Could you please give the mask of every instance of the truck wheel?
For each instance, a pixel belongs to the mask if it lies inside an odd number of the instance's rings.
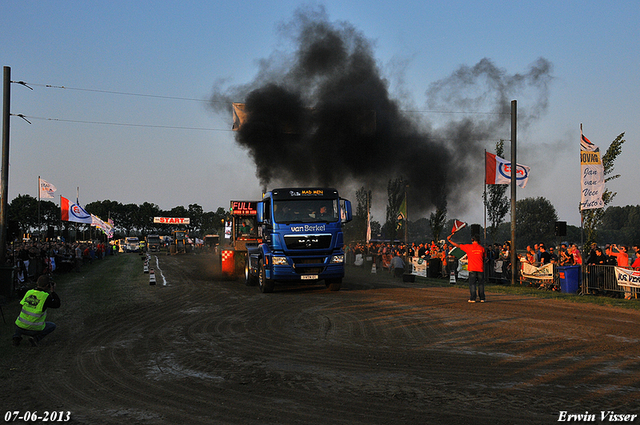
[[[259,272],[258,282],[261,293],[269,293],[273,292],[274,288],[274,284],[273,280],[267,279],[266,276],[266,272],[262,260],[259,260],[258,267],[258,274]]]
[[[325,282],[330,291],[339,291],[341,287],[342,278],[337,278],[335,279],[327,279]]]
[[[244,272],[245,276],[245,285],[248,286],[253,286],[257,283],[256,280],[255,276],[251,276],[250,263],[250,258],[247,256],[245,263],[245,268]]]

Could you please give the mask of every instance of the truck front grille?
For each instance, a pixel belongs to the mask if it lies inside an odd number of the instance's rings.
[[[296,257],[292,258],[293,262],[295,265],[314,264],[324,264],[325,260],[325,258],[294,258]]]
[[[295,269],[296,273],[301,274],[313,274],[317,275],[321,274],[324,270],[324,267],[298,267],[296,268]]]
[[[331,246],[332,235],[328,234],[329,235],[285,235],[284,238],[287,248],[292,250],[301,249],[311,250],[326,249],[330,248]]]

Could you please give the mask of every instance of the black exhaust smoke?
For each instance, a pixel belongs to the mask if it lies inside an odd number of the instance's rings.
[[[329,23],[323,8],[299,9],[291,22],[281,26],[284,35],[293,39],[296,51],[289,55],[275,54],[263,61],[256,80],[247,85],[215,90],[211,100],[215,110],[231,114],[230,103],[244,101],[246,117],[236,134],[236,142],[247,149],[257,168],[256,175],[264,187],[277,184],[333,186],[343,191],[365,186],[386,201],[387,181],[401,177],[410,184],[409,201],[414,214],[447,204],[462,213],[466,194],[474,191],[477,203],[481,201],[479,188],[483,182],[484,148],[492,149],[499,138],[508,138],[510,132],[510,100],[522,89],[530,90],[535,96],[535,105],[519,112],[520,125],[524,125],[527,117],[535,118],[546,109],[547,87],[550,77],[550,63],[540,58],[527,74],[508,76],[485,58],[473,67],[462,67],[447,78],[432,84],[427,91],[428,102],[424,109],[457,112],[450,115],[437,114],[439,119],[453,117],[436,128],[423,118],[430,115],[407,110],[398,99],[391,98],[388,81],[383,77],[374,57],[371,43],[348,23]],[[484,113],[461,115],[459,111],[479,111]]]

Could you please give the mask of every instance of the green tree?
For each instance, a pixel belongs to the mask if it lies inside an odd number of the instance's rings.
[[[429,219],[429,223],[433,237],[437,241],[439,241],[443,229],[446,222],[447,216],[447,205],[446,194],[444,191],[444,187],[440,187],[435,199],[433,201],[436,208],[434,212],[431,213]]]
[[[379,221],[371,220],[371,231],[372,239],[377,239],[382,232],[382,227]]]
[[[429,224],[434,240],[439,241],[443,229],[446,222],[447,210],[446,206],[447,204],[445,199],[444,203],[441,203],[441,206],[437,207],[435,212],[431,212],[429,220]]]
[[[13,236],[20,237],[20,234],[30,233],[37,228],[38,222],[38,200],[30,195],[19,195],[8,205],[8,213],[7,220],[14,223],[13,228],[19,233]]]
[[[189,204],[188,207],[188,216],[190,220],[190,226],[189,224],[190,231],[196,235],[200,234],[202,230],[203,214],[204,214],[203,209],[200,205],[196,204]]]
[[[420,243],[429,242],[432,237],[429,219],[423,217],[409,223],[409,242],[415,242]]]
[[[382,230],[386,237],[392,241],[398,238],[399,233],[398,218],[398,214],[402,203],[405,198],[405,191],[407,184],[405,180],[401,177],[394,180],[389,180],[387,192],[388,192],[388,204],[386,210],[386,222]]]
[[[490,224],[488,229],[492,244],[496,241],[498,229],[503,222],[506,215],[509,212],[510,204],[509,198],[506,196],[506,192],[510,185],[502,184],[492,184],[487,186],[489,186],[488,191],[483,194],[485,204]],[[504,150],[504,142],[501,138],[496,144],[496,155],[503,158]]]
[[[598,228],[598,239],[600,243],[615,243],[621,245],[634,245],[640,238],[640,206],[628,206],[621,207],[610,206],[604,212],[601,224]]]
[[[583,210],[582,214],[586,239],[585,247],[590,246],[592,242],[597,242],[597,231],[602,222],[605,210],[617,193],[613,192],[606,188],[602,196],[605,207],[602,208]],[[611,143],[605,154],[602,158],[605,179],[605,183],[620,177],[620,175],[611,175],[614,170],[615,160],[622,151],[622,146],[625,141],[624,137],[625,133],[623,132]]]
[[[60,207],[55,203],[51,201],[45,200],[40,200],[40,218],[39,220],[43,228],[59,228],[61,221],[61,216]]]
[[[120,218],[120,225],[123,229],[124,233],[128,236],[135,234],[134,231],[138,229],[139,224],[139,206],[135,204],[132,203],[123,205],[122,210],[122,214]]]
[[[157,232],[157,225],[153,223],[153,218],[160,215],[160,209],[158,205],[149,202],[145,202],[139,206],[139,218],[138,222],[139,230],[145,235]]]
[[[370,190],[366,190],[363,185],[356,193],[356,198],[357,204],[353,222],[355,222],[353,226],[356,233],[356,240],[366,240],[367,227],[367,223],[372,194]]]
[[[555,223],[557,220],[557,214],[553,205],[544,197],[536,198],[525,198],[516,202],[516,234],[517,248],[521,249],[539,242],[548,243],[555,240]]]
[[[214,234],[223,235],[223,222],[225,218],[226,212],[223,207],[219,207],[215,212],[208,212],[204,213],[201,226],[202,226],[203,235],[210,234]]]
[[[187,217],[189,213],[187,209],[183,206],[176,206],[169,211],[164,214],[168,217],[180,218]],[[167,227],[167,232],[171,233],[170,232],[174,230],[184,230],[183,225],[175,225],[171,225]]]

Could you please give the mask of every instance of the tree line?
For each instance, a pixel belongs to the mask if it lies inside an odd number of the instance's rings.
[[[588,245],[587,232],[583,233],[580,227],[572,225],[566,225],[566,236],[556,236],[556,224],[558,217],[556,210],[550,201],[543,197],[521,199],[516,202],[516,241],[517,249],[523,249],[527,246],[542,242],[548,244],[567,242]],[[635,206],[613,207],[606,208],[602,215],[602,219],[597,229],[595,242],[601,245],[613,243],[629,246],[640,243],[640,205]],[[419,243],[442,239],[453,226],[454,219],[444,220],[434,232],[432,218],[423,217],[408,223],[408,241]],[[367,216],[365,207],[357,206],[354,219],[345,232],[347,240],[365,241]],[[404,241],[403,223],[395,226],[372,221],[372,239]],[[494,227],[487,226],[487,243],[502,243],[511,239],[511,231],[510,222],[503,222]],[[457,234],[462,241],[470,238],[470,225]],[[484,238],[484,227],[479,225],[480,236]]]
[[[199,204],[191,204],[187,207],[177,206],[169,210],[162,210],[158,205],[147,202],[140,204],[123,204],[116,201],[106,200],[89,203],[83,207],[86,211],[97,216],[105,221],[112,220],[114,227],[114,238],[121,238],[127,236],[144,236],[148,234],[170,234],[172,230],[185,229],[185,225],[154,224],[153,217],[186,217],[190,218],[190,223],[186,228],[193,237],[202,237],[207,234],[221,234],[224,228],[224,221],[229,217],[228,212],[221,206],[215,211],[205,212]],[[40,234],[49,239],[63,234],[71,229],[86,233],[91,231],[88,224],[61,221],[61,211],[59,205],[49,200],[39,200],[29,195],[18,195],[8,206],[8,240],[20,239],[24,234]]]
[[[89,203],[84,208],[104,220],[112,219],[116,238],[134,235],[139,236],[150,234],[168,234],[182,226],[153,223],[153,217],[189,217],[190,225],[186,228],[192,236],[201,237],[207,234],[223,234],[224,221],[229,219],[229,211],[220,206],[214,211],[205,212],[200,205],[177,206],[169,210],[162,210],[155,204],[147,202],[140,204],[123,204],[116,201],[106,200]],[[578,243],[582,240],[581,229],[576,226],[567,226],[567,236],[555,236],[555,227],[558,217],[554,206],[544,197],[520,199],[516,203],[517,216],[516,231],[517,247],[521,249],[539,242],[551,243],[555,241],[566,241]],[[60,207],[52,201],[41,200],[38,208],[38,199],[28,195],[18,195],[8,206],[8,240],[20,239],[23,234],[40,233],[50,238],[61,235],[65,230],[76,229],[76,223],[61,222]],[[619,207],[609,207],[604,210],[597,231],[597,242],[601,245],[608,243],[616,243],[620,245],[633,245],[640,242],[640,205]],[[443,232],[453,228],[453,219],[436,222],[432,216],[408,221],[408,241],[413,242],[428,242],[442,238]],[[356,192],[356,208],[353,221],[345,227],[345,240],[349,242],[365,240],[367,228],[367,213],[371,200],[371,192],[362,188]],[[395,196],[392,200],[396,206],[389,211],[384,225],[376,221],[371,222],[372,239],[404,240],[404,224],[396,219],[402,197]],[[510,239],[510,223],[502,222],[494,228],[488,226],[486,242],[491,243],[501,243]],[[77,224],[77,231],[88,232],[90,227],[85,224]],[[458,235],[462,239],[470,237],[469,226]],[[394,183],[390,187],[404,187]],[[484,236],[484,229],[480,226],[480,232]]]
[[[608,207],[616,194],[607,188],[603,194],[604,208],[586,210],[582,212],[584,220],[583,229],[575,226],[566,226],[566,235],[557,235],[556,226],[558,217],[554,206],[545,197],[527,198],[516,201],[516,248],[521,249],[540,242],[549,243],[566,241],[578,244],[582,242],[588,247],[593,242],[603,245],[609,243],[631,246],[640,243],[640,206]],[[453,226],[453,220],[446,220],[447,204],[445,199],[434,200],[436,207],[430,216],[406,223],[398,218],[405,190],[409,182],[400,177],[388,182],[388,200],[385,223],[371,222],[372,239],[404,241],[404,228],[408,225],[407,234],[409,242],[428,242],[442,239],[443,231]],[[489,223],[486,230],[486,243],[501,243],[511,239],[510,223],[505,223],[505,218],[510,211],[510,203],[507,193],[508,185],[488,185],[488,191],[484,197]],[[367,212],[371,202],[371,192],[362,187],[356,193],[357,205],[353,222],[348,226],[347,239],[360,241],[365,240],[367,225]],[[620,133],[612,142],[602,158],[606,183],[621,176],[613,174],[615,160],[622,151],[624,141],[624,133]],[[496,155],[504,157],[504,143],[501,139],[496,145]],[[481,237],[485,232],[480,225]],[[459,236],[464,238],[468,229]]]

